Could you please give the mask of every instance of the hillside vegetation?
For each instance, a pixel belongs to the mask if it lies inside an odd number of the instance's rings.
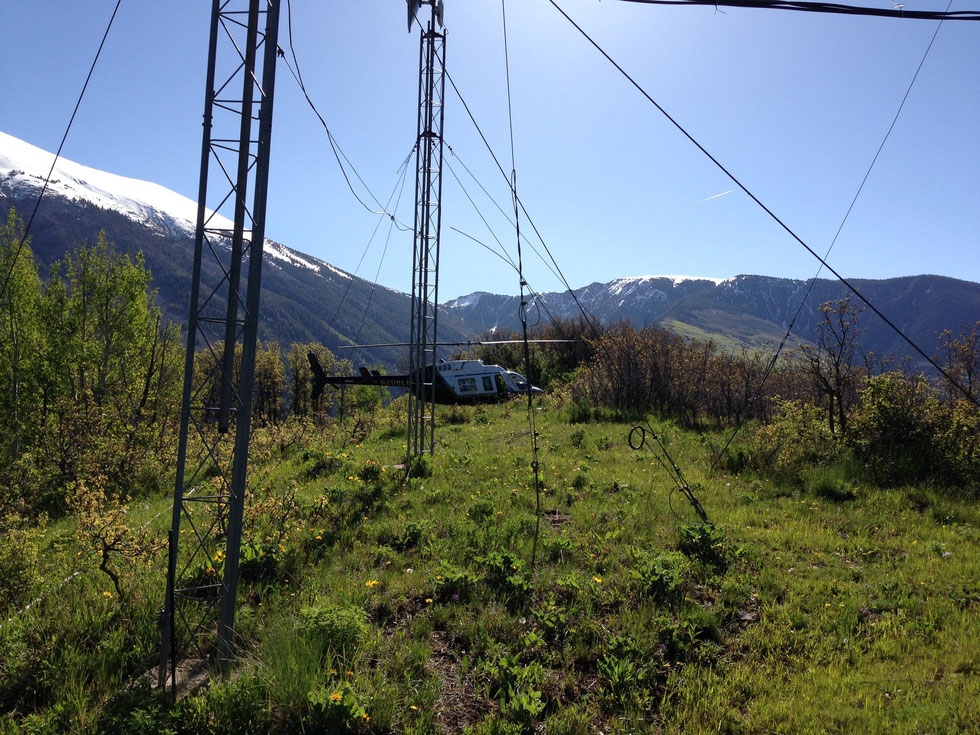
[[[337,732],[366,733],[825,732],[954,733],[980,729],[980,567],[977,489],[980,478],[980,413],[963,395],[859,350],[859,315],[846,300],[825,304],[825,327],[812,344],[769,369],[768,356],[728,352],[654,328],[615,327],[582,343],[537,357],[530,378],[550,391],[533,405],[542,485],[535,493],[527,407],[523,401],[439,410],[435,458],[405,464],[405,402],[368,389],[347,394],[343,403],[308,404],[299,344],[286,352],[267,346],[252,445],[233,676],[222,680],[209,660],[186,660],[177,701],[152,691],[159,648],[174,462],[175,384],[160,353],[165,339],[140,263],[115,257],[105,243],[68,258],[60,286],[22,266],[1,304],[0,395],[6,400],[0,420],[0,732],[158,733]],[[90,272],[127,275],[131,338],[51,341],[87,314],[117,320],[117,312],[81,309]],[[968,393],[976,391],[978,331],[971,328],[940,342],[944,363]],[[8,267],[18,224],[11,219],[0,241],[0,266]],[[214,548],[215,567],[200,566],[203,578],[221,575],[221,552]],[[64,321],[40,317],[51,303],[63,305]],[[702,523],[684,492],[695,495],[711,522]],[[680,488],[670,478],[674,465],[684,474]],[[497,358],[516,367],[505,347]]]

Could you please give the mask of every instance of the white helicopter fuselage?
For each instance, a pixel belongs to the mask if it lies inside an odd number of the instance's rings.
[[[497,365],[487,365],[477,359],[469,360],[441,360],[436,366],[437,375],[457,400],[464,401],[492,400],[511,394],[528,392],[529,384],[524,376]],[[542,392],[538,387],[530,386],[530,393],[537,394]]]

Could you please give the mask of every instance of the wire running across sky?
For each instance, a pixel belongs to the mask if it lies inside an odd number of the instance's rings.
[[[547,1],[653,106],[686,138],[694,145],[723,173],[776,223],[852,292],[920,356],[971,402],[980,407],[980,403],[969,391],[890,319],[862,294],[860,290],[835,269],[767,206],[738,178],[710,152],[675,118],[661,105],[572,18],[554,0]]]

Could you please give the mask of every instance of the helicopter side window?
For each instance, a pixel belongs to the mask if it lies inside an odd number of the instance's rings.
[[[460,393],[472,393],[477,391],[476,379],[472,377],[462,377],[458,379],[458,388]]]
[[[493,392],[494,388],[492,378],[489,376],[483,376],[482,378],[483,388],[484,392]]]

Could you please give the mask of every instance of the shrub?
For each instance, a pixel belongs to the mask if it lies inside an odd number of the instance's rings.
[[[481,580],[480,576],[465,569],[460,568],[448,562],[444,561],[440,563],[439,572],[436,577],[436,585],[438,597],[443,601],[467,599]]]
[[[31,527],[27,526],[18,515],[10,515],[0,519],[0,598],[4,601],[0,606],[0,610],[8,604],[20,605],[26,602],[26,597],[41,581],[38,571],[38,543],[44,531],[44,521],[43,517]]]
[[[842,462],[825,468],[817,468],[807,476],[807,487],[810,492],[833,502],[840,502],[853,500],[857,497],[849,478],[850,472],[848,466]]]
[[[452,425],[459,425],[469,423],[475,411],[467,407],[455,404],[451,404],[442,414],[443,421],[447,424]]]
[[[761,427],[756,434],[755,441],[759,451],[759,460],[762,466],[777,471],[793,481],[799,481],[804,471],[810,467],[835,461],[839,455],[840,446],[824,420],[824,412],[810,404],[791,401],[785,401],[780,404],[773,422]]]
[[[950,474],[946,454],[956,454],[956,439],[944,447],[939,435],[950,436],[943,426],[950,423],[949,411],[941,405],[937,395],[921,377],[911,379],[894,372],[870,378],[861,396],[861,406],[853,417],[849,439],[854,452],[875,481],[887,485],[911,483],[932,477],[948,478]]]
[[[585,401],[581,399],[574,400],[569,408],[568,422],[573,424],[590,423],[595,417],[595,412],[591,406]]]
[[[300,613],[299,630],[310,640],[311,644],[325,652],[330,651],[342,655],[351,653],[363,640],[368,630],[365,614],[358,607],[330,605],[325,607],[315,606],[303,608]]]

